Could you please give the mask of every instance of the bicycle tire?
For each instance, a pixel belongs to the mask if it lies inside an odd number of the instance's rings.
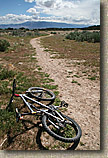
[[[55,132],[53,128],[54,128],[54,126],[51,130],[49,126],[51,125],[52,126],[49,122],[48,120],[49,117],[45,114],[44,116],[43,114],[42,121],[43,127],[44,127],[47,133],[56,139],[61,141],[70,143],[71,142],[75,142],[79,141],[82,134],[81,128],[80,127],[74,120],[67,116],[63,114],[62,113],[62,117],[63,117],[71,122],[71,125],[72,127],[75,131],[75,136],[70,138],[63,135],[63,137],[60,132],[61,131]],[[70,131],[68,130],[67,130],[68,132]],[[50,125],[47,124],[49,123]]]
[[[30,87],[28,90],[29,94],[33,97],[39,100],[44,101],[51,101],[51,103],[54,102],[55,98],[55,94],[51,91],[40,87]],[[48,98],[42,98],[42,96],[40,96],[40,93],[44,93],[45,96],[46,94]],[[38,96],[38,90],[42,90],[43,91],[39,92],[39,94]],[[33,91],[37,91],[37,92],[33,92]]]

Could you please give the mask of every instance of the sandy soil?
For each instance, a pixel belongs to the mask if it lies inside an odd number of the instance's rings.
[[[87,80],[87,76],[82,76],[78,78],[76,77],[71,77],[77,74],[78,71],[81,76],[82,74],[82,69],[85,69],[84,68],[83,64],[82,66],[75,63],[82,62],[84,61],[69,60],[65,59],[58,59],[50,58],[53,56],[48,51],[44,51],[44,49],[41,45],[40,43],[40,39],[46,37],[40,37],[38,38],[32,39],[30,42],[34,49],[35,47],[36,49],[36,55],[38,62],[38,63],[42,69],[42,70],[50,75],[50,78],[54,79],[56,85],[58,85],[59,95],[59,96],[61,100],[65,100],[69,105],[68,109],[66,112],[67,115],[75,120],[80,126],[82,130],[82,132],[81,143],[78,145],[77,150],[100,150],[100,107],[99,103],[100,97],[100,84],[99,80],[92,81],[88,79]],[[77,83],[72,83],[72,79],[73,80],[77,81]]]

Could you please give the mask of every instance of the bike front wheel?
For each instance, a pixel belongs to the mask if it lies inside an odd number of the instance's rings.
[[[57,121],[57,119],[56,119],[51,116],[43,115],[42,119],[42,123],[44,127],[48,134],[57,139],[58,140],[65,142],[75,142],[79,140],[80,140],[80,139],[82,132],[80,127],[74,120],[67,116],[63,114],[62,115],[63,119],[64,117],[64,122]]]

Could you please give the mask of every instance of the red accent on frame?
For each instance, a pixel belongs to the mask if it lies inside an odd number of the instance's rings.
[[[17,94],[13,94],[17,97],[21,96],[18,94]]]

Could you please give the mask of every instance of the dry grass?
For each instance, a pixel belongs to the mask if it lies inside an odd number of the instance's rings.
[[[56,35],[54,36],[48,37],[44,39],[41,40],[43,46],[47,48],[52,51],[53,50],[54,52],[58,52],[55,57],[58,58],[68,58],[74,60],[72,59],[81,60],[85,60],[85,64],[99,67],[100,63],[98,62],[100,62],[99,57],[100,59],[100,44],[98,43],[79,42],[77,42],[73,40],[69,40],[65,39],[65,36],[63,35]]]
[[[29,43],[30,39],[31,38],[4,36],[0,38],[1,39],[5,39],[9,41],[11,45],[11,46],[7,52],[0,52],[0,64],[5,69],[14,71],[17,78],[17,86],[19,87],[16,92],[23,92],[31,86],[48,86],[49,83],[50,85],[50,79],[48,79],[49,76],[41,71],[41,69],[37,63],[37,61],[35,55],[36,55],[34,50]],[[99,68],[99,61],[100,44],[98,43],[77,42],[68,40],[66,40],[64,35],[55,35],[41,40],[42,44],[45,48],[49,49],[45,51],[50,51],[50,53],[54,54],[53,58],[65,58],[73,60],[85,60],[84,64],[88,67],[89,66],[96,66],[97,68],[89,71],[91,75],[91,73],[95,74]],[[2,149],[11,150],[34,150],[39,149],[36,143],[36,134],[38,130],[38,125],[36,120],[35,117],[31,118],[29,116],[28,121],[24,121],[19,124],[15,124],[15,129],[14,130],[10,128],[11,129],[7,132],[9,133],[2,132],[1,143],[6,135],[7,137],[8,135],[8,140],[10,140],[10,145],[8,141],[4,145]],[[4,93],[0,95],[1,96],[0,103],[0,109],[4,109],[9,101],[12,83],[13,78],[8,78],[0,82],[0,86],[6,85],[5,86]],[[20,99],[16,100],[16,106],[20,107],[23,103],[20,104]],[[83,75],[88,75],[89,73],[85,68],[82,71]],[[76,63],[80,66],[80,62]],[[81,74],[77,74],[76,78]],[[70,72],[69,75],[73,75]],[[51,82],[53,82],[52,79]],[[8,89],[9,91],[6,90]]]
[[[7,140],[3,145],[1,149],[12,150],[23,150],[21,149],[28,150],[33,150],[37,148],[38,151],[38,148],[36,144],[36,137],[35,133],[39,130],[36,127],[38,121],[37,121],[35,116],[33,117],[29,117],[28,119],[28,123],[26,123],[26,121],[21,122],[18,124],[16,123],[15,112],[9,114],[5,112],[5,109],[8,104],[10,99],[12,86],[13,78],[16,77],[17,84],[16,93],[24,93],[29,87],[33,86],[42,86],[46,84],[47,82],[51,87],[51,84],[52,80],[45,73],[41,71],[41,69],[38,64],[36,58],[36,53],[34,49],[32,47],[29,42],[32,37],[22,37],[2,36],[4,37],[0,37],[0,39],[5,39],[10,42],[10,46],[8,50],[5,52],[0,52],[0,75],[4,75],[2,70],[6,70],[6,72],[8,72],[12,71],[13,75],[10,77],[6,74],[5,78],[1,77],[3,78],[0,82],[0,88],[2,88],[0,92],[0,111],[3,115],[2,114],[0,118],[1,122],[0,123],[4,122],[6,126],[3,125],[3,129],[1,126],[0,133],[0,143],[2,143],[6,136]],[[14,110],[16,106],[17,107],[21,109],[23,107],[23,103],[22,103],[20,98],[16,98],[13,105],[14,105]],[[5,116],[8,120],[9,121],[4,120]],[[9,130],[5,127],[9,125]],[[13,118],[12,122],[9,120]],[[26,111],[27,113],[27,109],[25,109]]]

